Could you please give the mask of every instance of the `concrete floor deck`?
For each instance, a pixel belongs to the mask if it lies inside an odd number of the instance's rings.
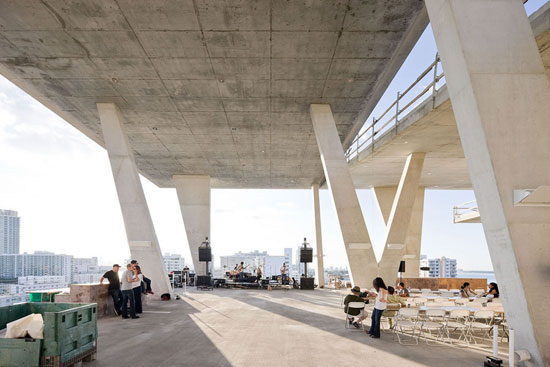
[[[486,353],[453,346],[427,346],[422,340],[418,346],[400,346],[391,334],[385,332],[379,340],[369,338],[361,331],[345,329],[341,307],[342,293],[330,290],[300,291],[296,290],[284,291],[217,289],[212,292],[191,290],[180,300],[168,302],[151,302],[145,307],[146,311],[139,320],[125,320],[118,318],[103,319],[99,321],[98,359],[84,365],[88,367],[121,365],[165,367],[174,366],[344,366],[367,364],[379,366],[481,366]]]

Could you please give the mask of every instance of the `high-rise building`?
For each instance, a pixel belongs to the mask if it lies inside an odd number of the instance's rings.
[[[17,211],[9,210],[0,210],[0,254],[18,254],[20,250],[20,218],[18,215]]]
[[[164,263],[168,272],[175,271],[182,271],[185,266],[185,258],[178,254],[173,254],[165,253],[163,256]]]
[[[457,264],[456,259],[452,259],[444,257],[432,259],[428,259],[426,255],[422,255],[420,267],[429,267],[429,271],[423,273],[428,273],[428,277],[443,278],[453,278],[457,277]]]
[[[67,283],[71,283],[72,269],[72,256],[68,255],[60,255],[49,252],[36,251],[34,254],[0,254],[0,279],[13,279],[18,277],[33,276],[64,276]]]

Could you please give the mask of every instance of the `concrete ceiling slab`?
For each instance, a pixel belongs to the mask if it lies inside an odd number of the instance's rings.
[[[322,179],[323,173],[309,115],[310,103],[329,103],[334,111],[338,131],[344,142],[362,122],[361,118],[373,108],[368,102],[379,97],[426,26],[428,18],[420,0],[392,1],[305,0],[287,1],[257,0],[80,0],[7,0],[0,2],[0,72],[101,145],[103,140],[96,107],[96,102],[114,102],[120,108],[140,172],[161,187],[171,187],[174,174],[210,174],[213,187],[305,188]]]

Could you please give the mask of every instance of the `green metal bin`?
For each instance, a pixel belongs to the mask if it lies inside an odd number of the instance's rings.
[[[70,365],[96,353],[97,329],[97,304],[57,303],[23,303],[10,306],[0,307],[0,329],[5,328],[7,323],[33,313],[41,313],[44,320],[44,339],[40,340],[28,339],[0,339],[0,366],[25,366],[58,367]],[[39,349],[39,362],[36,358],[36,349]]]

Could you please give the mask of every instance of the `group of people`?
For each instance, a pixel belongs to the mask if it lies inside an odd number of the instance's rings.
[[[134,319],[140,318],[137,314],[143,313],[142,300],[142,294],[154,294],[151,288],[151,281],[142,274],[140,266],[136,260],[132,260],[129,264],[126,265],[126,269],[119,278],[120,264],[114,264],[112,270],[106,272],[100,279],[100,285],[106,278],[109,282],[108,290],[113,300],[115,314],[125,319],[131,318]]]
[[[250,266],[245,264],[242,262],[235,265],[233,269],[229,271],[229,279],[238,279],[239,282],[242,282],[246,280],[248,274],[244,271]],[[284,261],[280,269],[281,276],[281,280],[282,284],[288,284],[289,282],[288,274],[289,268]],[[263,277],[263,273],[261,265],[258,265],[256,268],[255,282],[259,282]]]
[[[477,297],[480,296],[480,295],[475,292],[470,288],[470,284],[469,282],[465,282],[461,287],[460,291],[462,299],[463,298]],[[489,290],[485,293],[481,295],[481,296],[485,297],[489,296],[494,298],[498,298],[500,294],[499,291],[497,283],[493,282],[492,281],[489,285]]]

